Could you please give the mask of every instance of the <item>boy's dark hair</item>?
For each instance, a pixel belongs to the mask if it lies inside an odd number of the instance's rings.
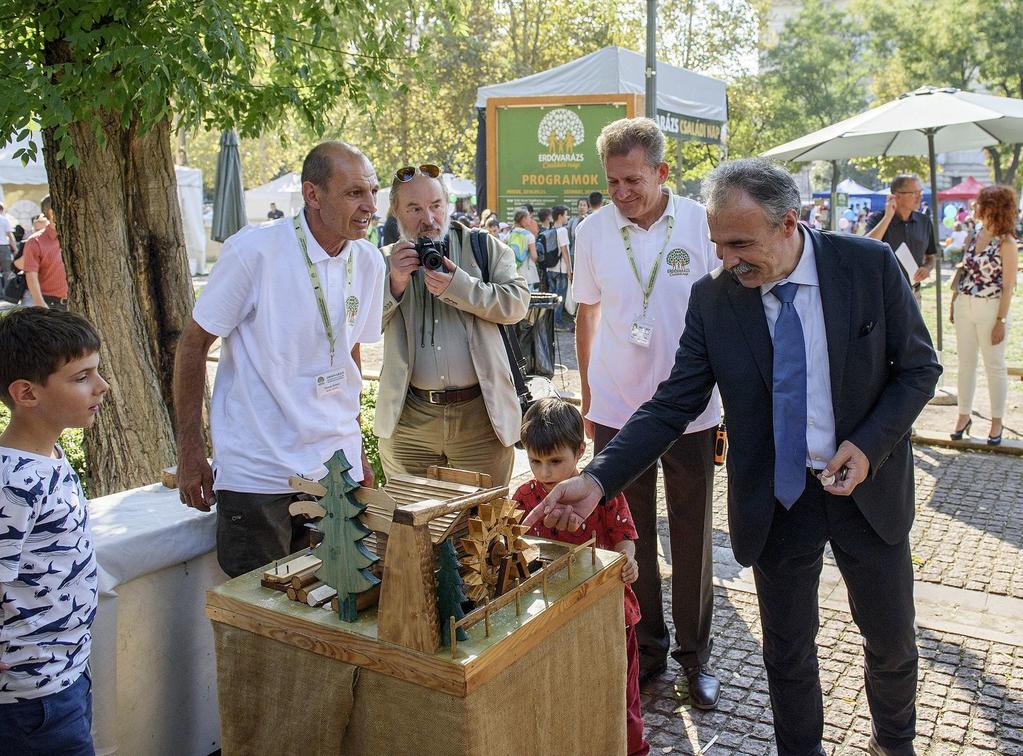
[[[559,398],[544,398],[535,402],[525,414],[521,428],[521,443],[528,452],[544,455],[550,454],[562,447],[567,447],[574,453],[584,442],[584,432],[583,419],[579,411],[571,404]]]
[[[590,193],[589,198],[588,198],[591,209],[598,208],[602,207],[603,201],[603,194],[598,191],[594,191]]]
[[[25,380],[44,385],[50,376],[68,362],[96,352],[100,346],[99,334],[88,320],[69,312],[36,307],[28,307],[13,311],[0,318],[0,398],[7,406],[14,406],[8,389],[15,380]]]

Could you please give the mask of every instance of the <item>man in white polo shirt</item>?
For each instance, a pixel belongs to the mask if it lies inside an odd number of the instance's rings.
[[[709,238],[705,209],[696,202],[674,195],[664,184],[669,172],[664,156],[664,138],[654,120],[639,118],[618,120],[605,127],[597,141],[612,203],[591,214],[577,229],[573,294],[578,305],[576,340],[587,433],[593,438],[596,453],[603,449],[671,371],[684,325],[692,285],[719,264]],[[666,493],[672,577],[672,613],[677,644],[671,655],[680,663],[689,684],[691,703],[700,708],[714,708],[719,696],[719,684],[708,666],[713,602],[711,536],[713,464],[716,429],[720,420],[720,406],[715,392],[706,410],[660,458]],[[653,465],[624,490],[637,527],[639,579],[633,586],[643,615],[637,628],[642,681],[665,671],[670,639],[663,615],[658,556],[657,505],[657,466]]]
[[[296,494],[287,483],[290,474],[325,475],[324,461],[341,448],[352,466],[351,477],[370,486],[373,477],[363,450],[359,425],[361,374],[359,344],[380,341],[385,264],[378,250],[364,238],[373,216],[378,183],[372,164],[360,151],[342,142],[325,142],[312,149],[302,167],[303,213],[243,229],[227,240],[179,343],[174,378],[178,451],[178,480],[183,504],[205,511],[218,504],[218,560],[226,573],[235,577],[305,546],[300,522],[293,522],[288,509]],[[207,464],[200,426],[207,351],[216,337],[224,339],[210,410],[215,474]]]

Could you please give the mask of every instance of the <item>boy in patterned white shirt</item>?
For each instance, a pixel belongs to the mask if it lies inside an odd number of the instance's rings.
[[[65,428],[91,426],[109,386],[98,373],[99,337],[90,323],[76,315],[51,309],[25,308],[0,319],[0,398],[11,411],[11,421],[0,437],[0,713],[0,752],[16,753],[93,754],[91,688],[88,664],[91,641],[90,627],[97,607],[97,568],[88,523],[86,501],[77,476],[56,440]]]

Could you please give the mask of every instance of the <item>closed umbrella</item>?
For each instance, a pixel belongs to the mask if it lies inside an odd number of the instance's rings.
[[[221,243],[247,224],[243,186],[241,162],[238,147],[238,137],[235,131],[231,130],[222,134],[217,164],[212,225],[212,238]]]
[[[932,198],[938,197],[935,153],[977,148],[997,144],[1023,142],[1023,100],[962,91],[950,88],[923,87],[885,104],[765,152],[763,156],[786,161],[837,160],[857,157],[928,154]],[[937,317],[936,345],[939,353],[942,349],[941,266],[937,232],[938,224],[937,201],[931,201],[934,242],[939,252],[936,289]]]

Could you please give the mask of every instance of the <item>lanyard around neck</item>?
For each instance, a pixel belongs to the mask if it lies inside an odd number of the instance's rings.
[[[654,263],[645,288],[634,255],[628,226],[624,226],[620,229],[627,257],[637,282],[642,289],[643,301],[643,314],[646,315],[649,302],[663,257],[671,241],[674,225],[674,216],[670,214],[667,218],[667,228],[664,243]]]
[[[302,227],[300,215],[296,214],[294,218],[294,225],[297,239],[307,265],[308,274],[317,301],[318,309],[325,331],[328,340],[330,363],[333,367],[336,339],[330,317],[322,287],[317,271],[309,256],[304,228]],[[353,251],[350,249],[347,264],[347,291],[351,290],[353,271]]]

